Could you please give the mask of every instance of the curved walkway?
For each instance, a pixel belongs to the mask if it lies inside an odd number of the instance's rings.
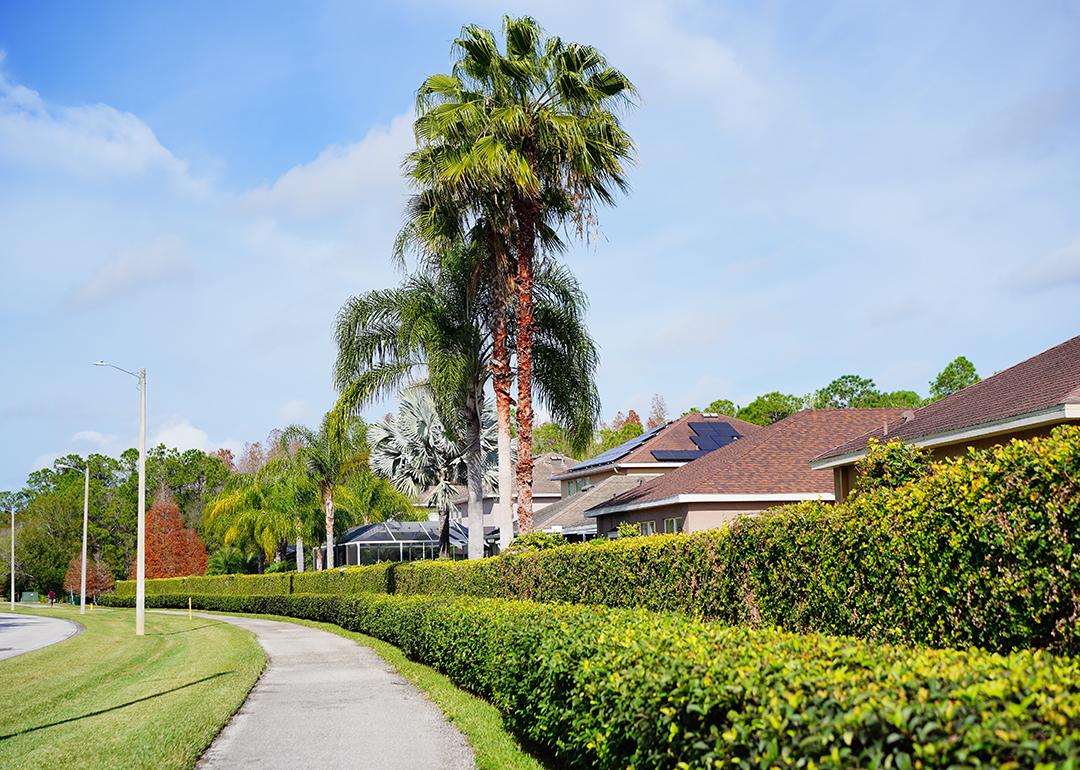
[[[328,767],[451,770],[474,768],[473,753],[461,733],[448,722],[440,709],[371,650],[332,633],[292,623],[201,613],[202,617],[213,618],[251,630],[267,654],[267,668],[240,709],[201,758],[198,768],[271,767]]]
[[[0,661],[9,658],[63,641],[79,633],[82,629],[80,625],[69,620],[44,616],[6,612],[0,614]]]

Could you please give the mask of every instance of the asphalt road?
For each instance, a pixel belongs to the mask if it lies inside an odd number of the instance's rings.
[[[65,640],[78,633],[81,629],[78,624],[64,619],[24,614],[0,613],[0,661]]]
[[[199,761],[198,768],[275,767],[377,768],[391,770],[462,770],[475,767],[472,751],[459,731],[447,721],[441,710],[370,649],[328,632],[291,623],[200,613],[253,631],[268,657],[267,668],[243,705]]]

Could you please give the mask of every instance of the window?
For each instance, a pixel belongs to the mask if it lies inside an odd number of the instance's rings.
[[[643,521],[639,523],[639,530],[642,535],[651,535],[656,534],[656,521]]]
[[[680,518],[666,518],[664,521],[664,532],[669,534],[682,532],[683,526],[683,520]]]

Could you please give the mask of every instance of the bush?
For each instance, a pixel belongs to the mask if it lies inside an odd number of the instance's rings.
[[[195,596],[192,603],[202,609],[276,614],[329,622],[383,639],[496,705],[514,731],[552,752],[559,767],[771,767],[778,766],[938,768],[1074,767],[1080,748],[1080,663],[1037,651],[1004,656],[975,651],[918,650],[831,637],[722,626],[675,614],[510,601],[371,595]],[[148,603],[159,606],[186,606],[187,596],[154,595]],[[131,605],[130,597],[109,597],[112,603]]]
[[[514,552],[544,550],[566,545],[569,541],[560,533],[533,532],[528,534],[516,536],[506,552]]]
[[[1080,488],[1080,427],[1062,427],[1047,438],[1012,443],[933,466],[931,473],[900,488],[865,491],[841,507],[809,502],[753,518],[742,518],[721,529],[687,535],[658,535],[502,555],[498,558],[464,562],[435,561],[353,568],[356,577],[322,577],[324,572],[296,574],[288,592],[337,593],[360,591],[507,598],[679,611],[729,624],[782,627],[794,632],[822,632],[890,642],[964,648],[972,645],[998,651],[1035,647],[1071,654],[1080,653]],[[172,581],[148,581],[148,592],[173,593]],[[196,594],[216,590],[201,582],[186,589]],[[132,583],[120,583],[119,592],[133,593]]]
[[[931,455],[930,450],[898,441],[891,441],[883,444],[874,438],[868,441],[867,455],[856,463],[856,481],[854,490],[855,494],[881,489],[896,489],[926,476],[931,470]]]

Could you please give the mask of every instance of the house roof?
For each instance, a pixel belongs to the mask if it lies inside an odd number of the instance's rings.
[[[703,425],[714,426],[729,425],[738,437],[748,436],[762,428],[758,425],[720,414],[689,413],[678,419],[652,429],[614,448],[574,465],[555,478],[564,478],[591,474],[601,469],[630,464],[645,464],[685,462],[692,458],[674,459],[659,459],[669,457],[671,452],[692,452],[696,454],[702,451]],[[659,458],[653,452],[661,453]]]
[[[577,461],[560,453],[546,453],[534,457],[533,488],[533,497],[561,497],[561,484],[552,477],[566,472]],[[455,505],[467,504],[468,496],[468,491],[466,487],[462,486],[453,501]],[[517,494],[518,483],[515,475],[512,481],[512,489],[515,499]],[[488,488],[485,492],[485,498],[497,497],[496,491]]]
[[[874,426],[900,415],[901,409],[849,409],[845,410],[813,410],[801,411],[670,472],[652,479],[589,511],[590,516],[622,510],[681,502],[717,500],[760,499],[768,500],[831,499],[833,491],[832,472],[812,469],[809,462],[825,448],[865,433]]]
[[[590,508],[604,503],[617,495],[639,486],[646,477],[638,476],[615,475],[610,476],[572,496],[563,499],[539,511],[534,515],[533,530],[542,531],[558,526],[565,530],[578,527],[595,528],[594,520],[586,516],[585,512]]]
[[[889,422],[887,432],[880,425],[868,433],[836,445],[815,458],[815,466],[822,467],[845,463],[828,461],[842,458],[852,461],[862,455],[870,438],[911,442],[952,443],[947,439],[953,434],[981,428],[978,433],[987,435],[1007,429],[1023,416],[1032,417],[1036,426],[1041,415],[1047,423],[1066,416],[1073,411],[1080,420],[1080,340],[1077,336],[975,384]],[[955,436],[957,441],[972,436]],[[942,441],[931,441],[940,436]]]

